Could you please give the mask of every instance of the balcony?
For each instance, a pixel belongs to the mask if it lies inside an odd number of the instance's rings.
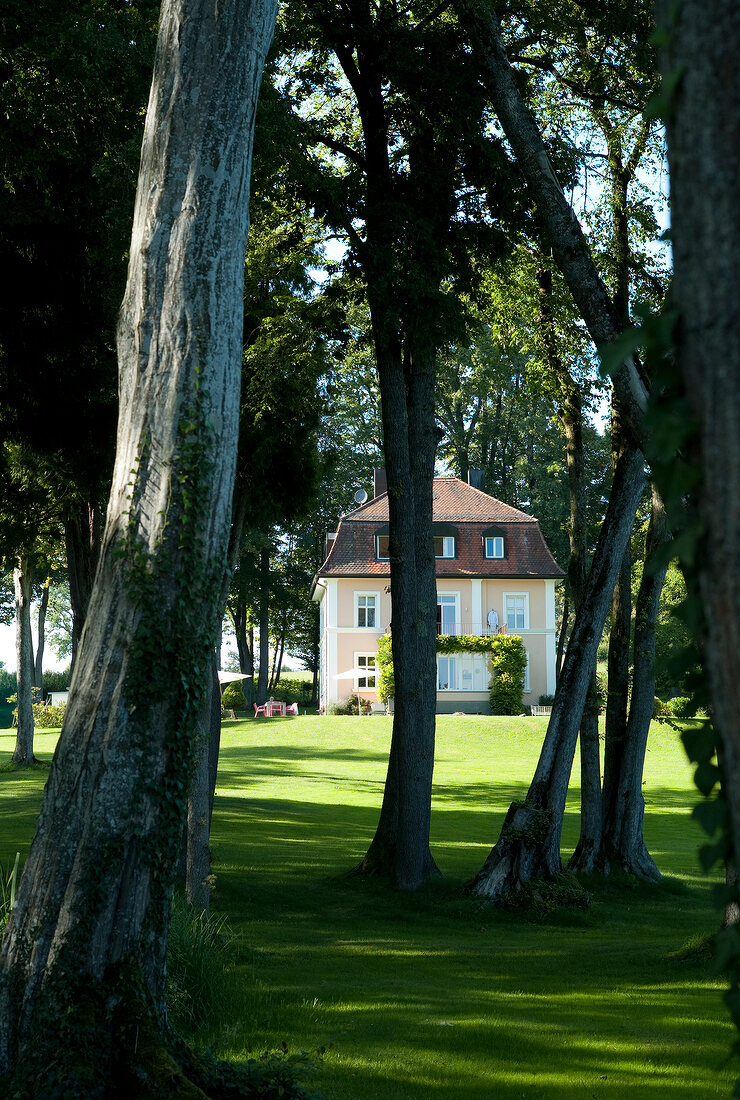
[[[437,620],[437,636],[494,636],[510,633],[506,623],[500,624],[496,627],[489,627],[487,623],[455,622],[446,621],[442,622]],[[516,629],[511,631],[516,634]]]

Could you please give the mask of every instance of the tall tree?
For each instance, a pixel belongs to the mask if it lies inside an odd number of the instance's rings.
[[[44,1089],[63,1079],[67,1090],[123,1097],[168,1089],[198,1096],[182,1084],[187,1073],[170,1056],[162,1015],[168,919],[193,748],[193,732],[209,671],[223,579],[236,451],[243,277],[254,117],[263,63],[274,25],[275,6],[262,0],[164,0],[143,148],[127,287],[119,331],[121,413],[112,493],[91,609],[36,835],[2,945],[0,996],[0,1073],[11,1071],[21,1093],[43,1064]]]
[[[560,838],[568,779],[580,721],[598,645],[621,559],[628,542],[644,480],[644,461],[641,449],[646,389],[636,362],[628,355],[617,370],[613,381],[631,438],[618,463],[609,504],[584,594],[584,605],[573,632],[559,683],[542,753],[525,804],[512,804],[499,839],[471,888],[476,893],[497,897],[516,892],[527,879],[552,876],[560,872]],[[620,320],[592,258],[583,233],[557,179],[537,125],[525,106],[504,48],[499,24],[489,5],[472,0],[457,0],[456,8],[476,50],[485,86],[535,202],[554,257],[596,345],[613,341],[621,332]]]
[[[390,876],[402,888],[417,888],[436,870],[429,848],[436,692],[436,591],[432,533],[432,483],[436,453],[435,394],[437,353],[453,327],[452,297],[445,293],[472,241],[485,238],[492,250],[501,245],[500,204],[506,189],[502,178],[500,191],[482,186],[483,165],[491,166],[501,155],[500,143],[485,128],[481,99],[456,29],[437,4],[422,1],[402,8],[390,0],[374,5],[356,0],[340,6],[329,2],[299,6],[293,26],[293,74],[287,85],[311,119],[306,137],[325,151],[318,192],[330,218],[347,234],[350,261],[362,274],[366,287],[382,403],[385,462],[388,484],[395,705],[390,757],[380,821],[361,869]],[[306,61],[306,28],[310,28],[312,53]],[[472,213],[464,226],[463,208]]]
[[[667,444],[683,443],[690,464],[689,477],[701,479],[695,497],[697,525],[685,533],[690,546],[685,562],[702,645],[714,723],[720,739],[724,794],[730,811],[730,848],[736,859],[740,848],[740,741],[737,718],[740,701],[740,423],[740,345],[738,341],[737,280],[740,234],[736,189],[740,171],[740,148],[735,138],[740,102],[740,74],[736,62],[740,47],[740,10],[728,0],[721,0],[709,11],[695,0],[686,0],[679,6],[661,2],[657,6],[663,41],[662,68],[671,183],[672,229],[675,272],[671,295],[677,313],[676,364],[688,406]],[[693,487],[688,479],[681,487],[686,494]]]

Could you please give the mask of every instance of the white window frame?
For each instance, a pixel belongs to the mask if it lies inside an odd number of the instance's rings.
[[[442,554],[437,554],[435,549],[435,559],[454,559],[456,555],[456,538],[452,535],[436,535],[434,538],[435,545],[440,538],[442,542]]]
[[[457,691],[458,663],[457,658],[459,654],[437,654],[437,692],[453,691]],[[446,687],[442,687],[440,681],[440,661],[448,661],[448,679],[452,679],[452,683],[448,683]],[[453,675],[449,677],[450,670]]]
[[[437,607],[444,606],[450,607],[450,597],[454,599],[454,612],[453,629],[452,634],[456,635],[458,631],[458,627],[461,621],[460,616],[460,592],[447,592],[437,591]],[[440,597],[447,597],[446,603],[442,603]],[[443,625],[442,621],[442,617],[440,614],[440,624]]]
[[[380,631],[379,620],[380,622],[380,593],[377,591],[354,591],[354,628],[360,630],[367,630]],[[368,608],[366,603],[361,609],[360,604],[360,599],[366,600],[369,598],[373,599],[374,615],[374,622],[372,626],[368,626],[366,621],[365,625],[360,625],[360,610],[366,611],[365,617],[367,621],[367,612]]]
[[[509,633],[515,633],[519,630],[528,630],[530,626],[529,599],[529,593],[525,592],[505,592],[503,595],[503,621]],[[512,626],[509,622],[509,611],[508,602],[510,599],[523,600],[523,616],[524,622],[523,626]]]
[[[486,559],[504,559],[505,553],[504,536],[486,536],[484,539],[484,551]],[[489,552],[489,543],[490,547],[491,552]]]
[[[377,690],[377,654],[369,652],[355,652],[354,657],[354,667],[366,667],[369,674],[372,669],[372,674],[362,677],[356,677],[354,681],[354,687],[355,691],[362,690]]]
[[[382,538],[389,539],[389,535],[375,535],[375,552],[376,560],[381,561],[389,561],[389,552],[386,556],[381,555],[380,550],[380,539]]]

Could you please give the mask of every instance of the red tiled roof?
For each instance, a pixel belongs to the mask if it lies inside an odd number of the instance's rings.
[[[435,522],[447,522],[457,526],[456,558],[436,560],[437,577],[530,577],[559,578],[565,575],[550,553],[536,519],[474,488],[455,477],[434,478],[433,518]],[[389,521],[387,494],[383,494],[343,516],[326,559],[319,571],[319,576],[390,576],[389,561],[377,561],[375,557],[375,533]],[[486,559],[483,554],[482,535],[492,525],[501,525],[505,538],[505,559]]]

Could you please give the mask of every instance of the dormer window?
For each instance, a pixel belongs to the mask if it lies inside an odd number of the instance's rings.
[[[434,550],[434,557],[440,559],[452,559],[456,558],[457,529],[453,524],[438,522],[433,524]]]
[[[484,532],[482,538],[484,555],[486,559],[504,559],[506,555],[505,552],[505,540],[503,531],[499,528],[493,527]]]
[[[494,536],[485,538],[485,554],[486,558],[496,559],[500,559],[504,558],[504,539],[500,536]]]
[[[389,530],[387,525],[375,531],[375,556],[377,561],[385,561],[389,560]]]
[[[435,558],[455,558],[455,540],[454,536],[435,536],[434,541],[434,550]]]

